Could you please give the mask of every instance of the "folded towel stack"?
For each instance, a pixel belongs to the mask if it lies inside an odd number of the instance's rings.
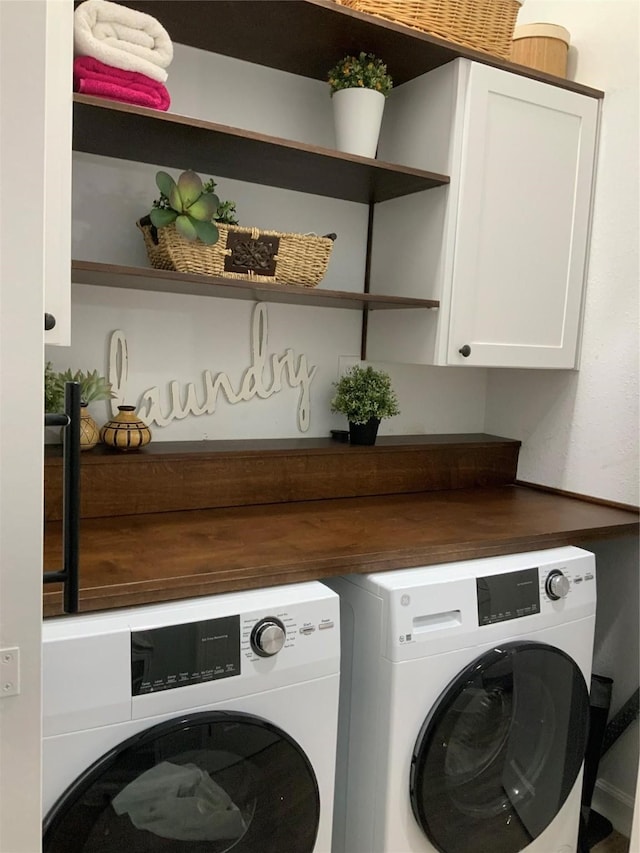
[[[167,32],[157,20],[151,16],[106,0],[85,0],[74,12],[74,91],[166,111],[170,105],[170,97],[165,84],[168,75],[166,69],[173,59],[173,46]]]

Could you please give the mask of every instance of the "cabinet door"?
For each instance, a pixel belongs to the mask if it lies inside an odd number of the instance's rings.
[[[489,67],[473,64],[470,69],[461,152],[461,176],[456,227],[447,363],[505,367],[573,368],[576,363],[587,247],[598,110],[597,100]],[[470,350],[466,358],[458,351],[464,347]]]
[[[44,275],[45,311],[55,317],[55,327],[45,332],[45,344],[70,345],[71,229],[72,118],[73,0],[56,0],[46,4],[45,67],[45,86],[44,109],[45,124],[44,199],[45,227]]]

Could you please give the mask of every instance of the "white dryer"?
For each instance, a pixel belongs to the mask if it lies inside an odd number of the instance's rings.
[[[330,853],[339,685],[339,597],[317,582],[45,621],[43,629],[43,694],[44,716],[43,769],[44,853],[224,853]]]
[[[343,653],[333,853],[559,853],[575,853],[578,832],[582,768],[589,712],[588,684],[590,679],[595,619],[596,589],[594,555],[575,547],[564,548],[338,579],[327,583],[340,594]]]

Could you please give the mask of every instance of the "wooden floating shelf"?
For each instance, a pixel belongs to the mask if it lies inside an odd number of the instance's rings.
[[[520,441],[482,434],[449,435],[380,436],[375,446],[354,446],[326,438],[311,438],[178,442],[153,442],[138,452],[124,453],[102,445],[81,456],[81,518],[105,517],[314,500],[502,485],[515,481]],[[45,446],[45,521],[62,519],[62,457],[60,445]]]
[[[448,176],[270,136],[198,119],[125,104],[95,97],[75,94],[74,98],[73,147],[75,151],[183,169],[187,151],[190,167],[196,171],[257,184],[361,203],[376,203],[449,184]]]
[[[72,260],[72,282],[83,284],[139,290],[262,301],[320,307],[365,310],[418,309],[439,308],[439,301],[435,300],[389,296],[365,293],[355,293],[317,288],[236,280],[218,277],[78,260]]]
[[[345,55],[357,53],[364,49],[384,58],[397,86],[457,58],[464,58],[597,98],[604,97],[602,91],[499,58],[390,21],[342,7],[332,0],[245,0],[205,2],[201,0],[120,0],[125,5],[146,12],[159,19],[168,30],[175,42],[319,80],[326,80],[328,70]]]

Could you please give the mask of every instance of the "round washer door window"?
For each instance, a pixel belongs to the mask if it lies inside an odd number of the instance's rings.
[[[99,759],[63,794],[44,820],[43,853],[217,853],[283,853],[313,853],[319,822],[319,793],[314,771],[299,745],[282,730],[256,717],[240,713],[204,712],[166,721],[129,739]]]
[[[480,657],[455,678],[436,703],[423,726],[416,743],[411,766],[410,795],[415,818],[431,843],[442,853],[476,853],[484,849],[496,853],[518,853],[543,832],[561,808],[575,783],[582,764],[586,743],[589,708],[588,691],[580,669],[567,654],[551,646],[529,642],[503,644]]]

